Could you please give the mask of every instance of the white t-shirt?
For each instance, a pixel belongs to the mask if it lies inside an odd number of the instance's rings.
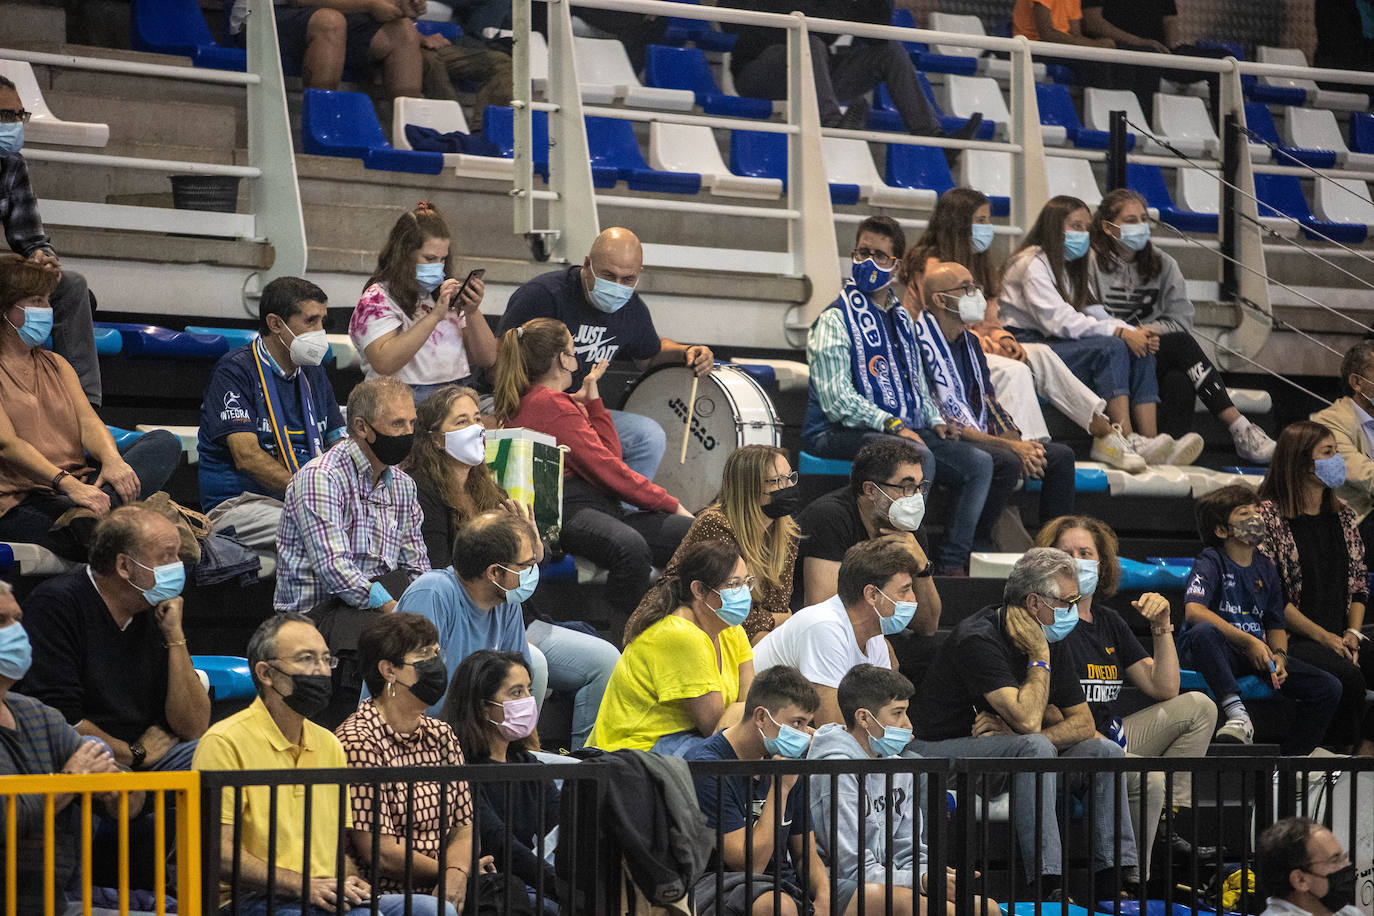
[[[853,666],[866,663],[890,669],[891,663],[886,642],[881,634],[872,637],[861,652],[843,604],[837,594],[819,604],[804,608],[766,635],[754,648],[754,662],[756,674],[774,665],[788,665],[798,668],[805,677],[814,684],[835,688]]]
[[[468,378],[471,370],[462,337],[467,318],[460,310],[451,313],[435,327],[429,338],[406,365],[394,374],[394,378],[411,385],[443,384]],[[373,284],[365,290],[350,318],[349,335],[359,354],[365,378],[370,380],[380,376],[368,363],[365,350],[368,345],[393,330],[404,331],[431,311],[435,303],[428,293],[423,294],[417,303],[414,316],[409,317],[380,284]]]

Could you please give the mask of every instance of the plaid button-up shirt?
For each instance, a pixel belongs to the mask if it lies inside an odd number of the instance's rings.
[[[41,250],[51,254],[53,250],[43,225],[29,178],[26,162],[20,154],[0,158],[0,221],[3,225],[6,238],[10,249],[26,258]]]
[[[278,567],[274,606],[277,611],[305,612],[333,594],[354,607],[367,607],[372,577],[403,568],[418,576],[430,568],[421,533],[422,516],[414,480],[397,468],[389,468],[374,487],[370,463],[355,440],[348,439],[305,465],[294,475],[286,491],[284,509],[278,535]]]

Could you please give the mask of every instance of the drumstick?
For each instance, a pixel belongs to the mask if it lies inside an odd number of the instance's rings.
[[[680,455],[680,464],[685,464],[686,452],[690,437],[690,430],[694,412],[695,401],[697,393],[699,381],[699,377],[694,375],[689,400],[689,404]]]

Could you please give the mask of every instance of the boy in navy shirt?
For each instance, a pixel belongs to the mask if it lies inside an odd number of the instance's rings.
[[[1307,755],[1320,743],[1340,699],[1341,683],[1332,675],[1287,654],[1288,636],[1285,626],[1283,594],[1276,566],[1257,548],[1266,535],[1258,513],[1258,495],[1245,485],[1230,485],[1199,498],[1196,508],[1199,534],[1206,547],[1197,557],[1188,579],[1185,596],[1185,628],[1178,639],[1181,662],[1202,674],[1227,719],[1216,738],[1248,744],[1253,743],[1253,723],[1239,694],[1238,677],[1253,674],[1300,706],[1281,748],[1284,755]]]

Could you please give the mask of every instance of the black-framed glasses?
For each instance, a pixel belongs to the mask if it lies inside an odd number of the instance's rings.
[[[854,263],[860,263],[871,258],[877,267],[884,269],[888,268],[896,264],[897,258],[891,254],[863,247],[854,248],[851,256]]]
[[[779,489],[795,485],[799,482],[799,474],[795,471],[787,475],[773,477],[765,479],[764,483],[769,486]]]
[[[29,122],[32,116],[32,112],[24,109],[0,109],[0,123],[18,123],[25,124]]]
[[[332,670],[337,669],[340,659],[328,653],[320,654],[309,652],[301,652],[294,656],[289,657],[272,657],[267,661],[281,660],[288,661],[301,667],[313,667],[317,665],[323,665]]]
[[[1039,596],[1044,602],[1056,610],[1062,610],[1075,605],[1081,601],[1083,596],[1079,594],[1066,597],[1056,597],[1044,595]],[[1067,602],[1064,608],[1058,608],[1049,602],[1058,602],[1060,601]]]
[[[928,495],[932,484],[928,481],[923,481],[919,483],[895,482],[887,482],[873,481],[878,486],[899,489],[904,497],[911,497],[919,494],[923,496]]]

